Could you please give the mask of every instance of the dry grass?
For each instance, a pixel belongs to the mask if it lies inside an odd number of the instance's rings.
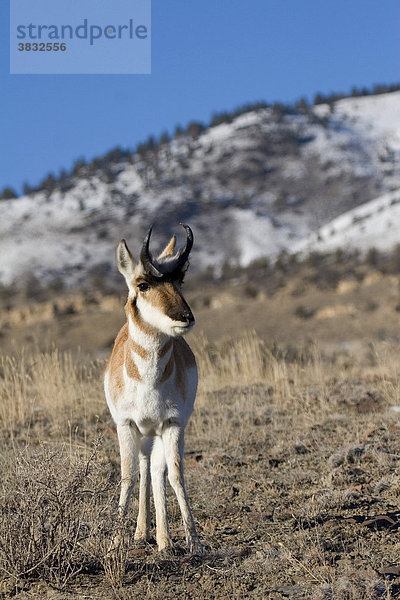
[[[23,352],[17,356],[0,356],[0,396],[2,400],[0,407],[0,427],[6,436],[12,439],[16,436],[19,440],[21,435],[26,438],[33,433],[32,428],[40,429],[40,434],[62,437],[80,434],[85,435],[91,424],[104,409],[100,374],[101,370],[101,363],[92,363],[86,366],[73,359],[70,353],[53,352],[27,355]]]
[[[400,406],[400,370],[399,349],[387,344],[383,343],[378,346],[374,347],[374,351],[377,366],[376,371],[381,380],[381,389],[389,405],[394,406]]]
[[[396,535],[400,520],[396,513],[400,497],[399,475],[400,453],[398,413],[389,408],[399,404],[399,355],[395,349],[385,346],[375,348],[364,366],[353,360],[326,360],[312,344],[290,353],[266,346],[254,333],[237,341],[211,345],[204,338],[194,342],[202,381],[195,411],[187,431],[186,474],[193,511],[208,552],[203,560],[195,560],[184,553],[172,558],[159,557],[153,545],[136,549],[130,539],[133,523],[121,532],[115,516],[119,483],[119,459],[115,434],[103,398],[100,361],[86,365],[56,351],[0,359],[0,429],[3,435],[0,494],[0,568],[3,597],[45,597],[47,588],[64,589],[78,598],[185,598],[294,598],[371,600],[398,597],[400,578],[384,571],[398,563],[399,544]],[[169,502],[172,536],[182,544],[183,533],[176,502]],[[118,529],[123,541],[118,551],[110,552],[110,541]],[[386,520],[373,522],[375,515],[387,515]],[[61,600],[63,592],[52,591],[53,597]]]

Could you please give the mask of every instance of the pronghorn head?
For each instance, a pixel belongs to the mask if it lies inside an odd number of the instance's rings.
[[[125,241],[121,240],[117,249],[117,257],[118,269],[125,278],[129,291],[127,309],[143,321],[154,330],[174,337],[184,334],[189,331],[194,324],[194,318],[190,308],[183,297],[180,287],[189,264],[189,256],[193,243],[193,234],[189,226],[182,224],[186,231],[187,238],[185,247],[175,253],[176,236],[173,236],[161,254],[155,259],[150,252],[149,245],[152,228],[149,229],[142,246],[139,262],[135,263]]]

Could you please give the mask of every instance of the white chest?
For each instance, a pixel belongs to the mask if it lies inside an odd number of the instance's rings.
[[[167,422],[176,421],[185,426],[192,411],[197,387],[197,371],[194,360],[188,365],[180,353],[183,344],[167,338],[155,345],[154,340],[140,332],[130,319],[129,326],[130,337],[124,347],[124,360],[119,369],[117,376],[112,372],[112,365],[105,377],[105,388],[107,401],[114,421],[118,424],[132,422],[143,436],[160,435]]]
[[[123,398],[123,412],[129,419],[134,422],[141,433],[146,436],[151,435],[160,434],[163,426],[166,421],[173,420],[179,420],[184,402],[182,398],[171,381],[153,385],[152,382],[146,380],[139,382],[131,380],[126,376],[126,383]]]
[[[166,422],[174,421],[181,422],[186,422],[190,413],[186,416],[187,403],[176,387],[172,378],[165,382],[155,385],[148,381],[138,381],[129,377],[124,368],[124,387],[113,401],[113,395],[108,389],[108,376],[106,375],[105,383],[106,395],[111,414],[117,424],[129,421],[135,424],[140,433],[144,436],[160,435]]]

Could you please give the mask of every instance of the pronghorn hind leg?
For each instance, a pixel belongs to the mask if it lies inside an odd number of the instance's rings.
[[[204,554],[204,549],[198,537],[194,521],[185,489],[183,467],[184,433],[184,429],[175,425],[173,425],[166,428],[163,433],[162,437],[167,465],[168,474],[168,478],[177,498],[183,521],[186,539],[188,545],[189,551],[195,554]]]
[[[135,541],[142,542],[148,541],[150,537],[150,526],[151,522],[150,515],[150,456],[152,444],[152,439],[146,438],[141,440],[139,455],[139,469],[140,473],[139,494],[139,508],[135,533],[134,537]]]

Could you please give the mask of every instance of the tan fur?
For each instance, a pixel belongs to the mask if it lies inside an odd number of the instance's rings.
[[[142,359],[147,360],[150,358],[150,353],[141,346],[131,339],[130,342],[130,349],[142,358]]]
[[[110,376],[112,379],[116,394],[121,393],[124,387],[123,370],[125,355],[125,344],[128,339],[128,325],[126,322],[119,332],[115,340],[113,350],[107,363],[106,372],[110,372]]]
[[[132,355],[132,351],[137,345],[129,336],[124,345],[124,355],[125,367],[128,377],[137,381],[141,381],[142,379],[137,366]]]
[[[146,299],[155,307],[166,313],[174,307],[177,311],[183,310],[184,306],[184,300],[177,293],[177,291],[173,284],[165,281],[164,283],[156,284],[146,293]],[[136,314],[135,318],[137,318]]]
[[[106,371],[109,371],[112,380],[115,386],[115,396],[122,392],[125,386],[123,375],[124,364],[128,375],[128,376],[140,382],[141,377],[139,372],[130,352],[137,344],[130,338],[128,328],[128,323],[125,323],[119,332],[115,341],[112,353],[107,364]]]

